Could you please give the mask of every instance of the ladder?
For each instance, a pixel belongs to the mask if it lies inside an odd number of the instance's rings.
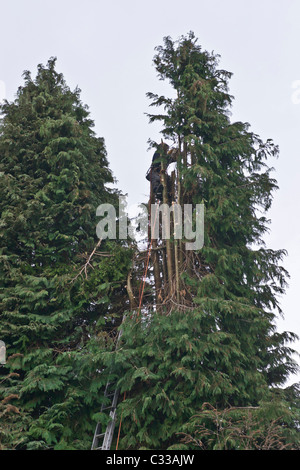
[[[114,430],[116,422],[117,416],[116,410],[119,396],[119,390],[115,386],[115,382],[110,382],[108,378],[105,389],[104,394],[104,398],[111,398],[111,403],[108,407],[103,403],[101,407],[101,412],[109,409],[110,411],[109,415],[110,419],[105,432],[101,432],[102,430],[102,424],[99,422],[97,423],[92,443],[91,450],[110,450],[111,445],[113,438]],[[117,349],[119,341],[122,335],[122,330],[120,330],[117,339],[115,348]],[[102,445],[99,444],[102,438]]]
[[[105,410],[110,409],[110,413],[109,414],[110,420],[107,426],[105,433],[102,433],[102,427],[101,423],[97,423],[95,431],[92,445],[91,450],[110,450],[111,445],[113,438],[114,430],[116,422],[117,415],[116,410],[119,394],[119,389],[114,389],[114,382],[107,382],[104,393],[105,398],[111,398],[111,403],[108,407],[103,403],[101,407],[101,413]],[[101,438],[103,443],[100,445]]]
[[[105,388],[104,395],[106,398],[112,397],[111,405],[106,407],[104,404],[101,407],[101,412],[107,409],[111,409],[109,416],[110,416],[110,420],[107,426],[105,433],[102,433],[102,426],[100,422],[97,423],[92,444],[91,450],[110,450],[113,438],[114,430],[116,422],[117,417],[116,410],[117,405],[119,396],[119,389],[113,387],[116,383],[108,381]],[[153,239],[151,237],[150,243],[148,249],[148,254],[147,261],[140,290],[139,299],[139,304],[137,314],[139,316],[142,306],[142,302],[144,290],[146,279],[149,263],[151,252]],[[119,341],[122,335],[122,330],[120,330],[117,338],[116,345],[116,349],[117,349]],[[154,228],[155,226],[157,217],[158,209],[158,205],[157,205],[154,222]],[[100,441],[102,438],[102,445],[100,445]],[[152,173],[147,172],[147,176]],[[123,317],[122,322],[123,323],[125,317]],[[152,172],[152,166],[151,169]],[[151,191],[152,194],[152,188]]]

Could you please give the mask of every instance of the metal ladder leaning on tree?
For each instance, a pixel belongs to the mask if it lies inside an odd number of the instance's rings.
[[[99,422],[97,423],[95,431],[92,445],[91,450],[110,450],[113,438],[114,430],[116,422],[117,416],[116,410],[119,396],[119,389],[113,388],[116,383],[108,381],[105,388],[104,395],[105,398],[112,397],[111,405],[107,406],[103,404],[101,407],[101,413],[105,410],[110,409],[110,420],[107,426],[105,433],[102,433],[102,424]],[[137,316],[139,316],[141,309],[143,295],[145,284],[149,263],[152,245],[152,239],[148,249],[148,255],[141,288],[138,311],[137,312]],[[116,345],[116,349],[117,349],[119,341],[122,335],[122,330],[120,330],[117,340]],[[156,210],[155,219],[155,223],[158,211]],[[102,445],[100,445],[100,441],[102,438]]]
[[[111,445],[113,438],[114,430],[117,416],[116,409],[118,401],[119,393],[119,389],[112,390],[114,383],[107,382],[104,394],[106,398],[112,397],[111,406],[106,406],[103,404],[101,408],[101,412],[108,409],[112,410],[109,412],[110,420],[107,426],[105,433],[102,433],[102,427],[101,423],[97,423],[95,431],[92,445],[91,450],[110,450]],[[101,438],[103,443],[100,445]]]
[[[116,383],[108,381],[106,385],[104,393],[104,397],[107,398],[112,397],[111,405],[107,406],[102,404],[101,408],[101,412],[108,409],[112,410],[109,412],[110,420],[108,424],[104,433],[100,431],[102,431],[102,424],[99,422],[97,423],[91,448],[91,450],[110,450],[117,418],[117,407],[119,395],[119,389],[113,387]],[[153,240],[151,237],[150,242],[148,249],[148,253],[146,265],[143,277],[139,299],[139,304],[137,312],[137,316],[139,316],[141,309],[144,290],[149,264]],[[116,345],[116,349],[117,349],[119,341],[122,335],[122,330],[120,330],[117,340]],[[158,207],[157,205],[154,221],[154,228],[157,220],[158,211]],[[152,189],[152,183],[151,181],[150,197],[151,199]],[[100,441],[102,438],[102,445],[100,445]],[[123,323],[124,316],[122,321]]]
[[[119,396],[119,388],[114,388],[115,382],[109,382],[109,378],[105,388],[104,395],[105,398],[111,398],[111,404],[109,405],[102,404],[101,408],[101,412],[106,410],[110,410],[109,414],[110,420],[108,424],[104,433],[100,431],[102,431],[102,424],[99,422],[97,423],[92,443],[91,450],[110,450],[112,442],[117,416],[116,410]],[[122,335],[122,330],[120,330],[117,340],[116,345],[116,350],[120,339]],[[100,445],[101,438],[103,443]]]

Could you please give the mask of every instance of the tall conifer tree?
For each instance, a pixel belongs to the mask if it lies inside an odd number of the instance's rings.
[[[277,295],[285,292],[287,274],[281,263],[286,251],[268,249],[262,240],[268,228],[266,214],[271,205],[273,193],[277,186],[268,164],[269,159],[278,155],[278,148],[270,139],[264,142],[243,122],[231,122],[229,110],[233,99],[228,90],[228,82],[232,74],[218,68],[218,56],[202,50],[192,33],[176,42],[167,37],[155,56],[154,63],[160,79],[168,81],[175,92],[171,98],[148,93],[152,106],[159,106],[160,113],[149,115],[151,122],[161,121],[164,140],[169,144],[168,154],[163,153],[164,146],[159,146],[162,164],[171,154],[176,156],[176,188],[168,191],[166,171],[162,165],[163,202],[195,205],[203,203],[205,207],[205,231],[203,249],[193,252],[185,250],[185,242],[172,239],[167,246],[157,241],[153,259],[156,289],[163,287],[146,316],[129,317],[123,328],[122,346],[116,354],[116,371],[121,389],[127,392],[127,397],[121,406],[123,414],[123,443],[124,447],[161,449],[180,445],[178,433],[188,431],[190,419],[199,411],[199,423],[206,422],[200,412],[206,404],[218,411],[233,408],[267,410],[265,418],[272,420],[276,409],[284,410],[285,418],[290,424],[288,439],[294,444],[296,432],[296,418],[291,416],[282,386],[287,377],[297,369],[288,343],[296,338],[292,332],[277,333],[275,325],[276,311],[281,311]],[[206,447],[215,448],[216,442],[211,439]],[[266,402],[276,404],[264,408]]]
[[[55,70],[55,58],[49,60],[47,66],[39,65],[36,78],[32,79],[29,72],[24,73],[25,84],[19,88],[16,98],[12,103],[7,102],[1,107],[2,117],[0,131],[0,174],[1,208],[0,231],[1,243],[0,338],[6,343],[8,360],[6,366],[2,367],[3,378],[0,382],[3,414],[0,444],[5,448],[89,448],[94,428],[93,414],[99,411],[102,398],[101,388],[105,379],[95,364],[107,329],[111,325],[112,317],[120,317],[123,308],[128,256],[120,245],[112,242],[100,243],[96,236],[96,207],[102,203],[118,204],[117,192],[108,189],[105,185],[114,181],[109,168],[103,139],[96,137],[87,107],[81,103],[79,88],[72,92],[66,84],[62,75]]]

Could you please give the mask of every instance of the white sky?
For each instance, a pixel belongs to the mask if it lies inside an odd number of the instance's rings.
[[[299,172],[300,168],[299,148],[300,102],[300,82],[300,63],[299,59],[300,29],[300,0],[189,0],[154,0],[150,1],[138,0],[84,0],[2,0],[0,6],[1,27],[0,32],[0,99],[5,95],[9,100],[13,99],[18,86],[23,84],[22,73],[26,68],[35,74],[38,62],[45,64],[51,56],[58,56],[57,69],[64,74],[67,84],[73,89],[77,85],[82,89],[81,100],[89,106],[97,134],[105,138],[109,162],[121,190],[128,194],[129,205],[147,200],[148,184],[144,177],[151,160],[151,152],[147,152],[148,137],[155,140],[160,139],[158,125],[149,125],[145,112],[152,112],[144,93],[148,91],[167,94],[169,87],[158,80],[152,62],[155,46],[162,44],[163,37],[169,35],[174,39],[192,30],[205,50],[221,54],[220,67],[235,73],[230,82],[230,92],[235,98],[231,119],[249,122],[252,130],[264,139],[271,138],[280,146],[281,156],[272,162],[280,189],[276,192],[273,207],[269,214],[272,220],[271,233],[266,239],[269,248],[287,248],[289,255],[284,264],[291,276],[287,293],[281,300],[286,319],[278,321],[278,328],[295,332],[300,335],[298,315],[298,287],[300,283],[298,202],[300,198]],[[300,350],[300,342],[293,346]]]

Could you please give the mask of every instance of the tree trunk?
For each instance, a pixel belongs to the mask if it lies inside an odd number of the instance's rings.
[[[173,283],[173,275],[172,254],[172,245],[170,239],[166,239],[166,246],[167,268],[168,276],[169,294],[172,295],[173,293],[173,289],[172,285]],[[163,187],[163,203],[168,205],[168,196],[167,183],[165,170],[165,166],[162,162],[161,180]]]

